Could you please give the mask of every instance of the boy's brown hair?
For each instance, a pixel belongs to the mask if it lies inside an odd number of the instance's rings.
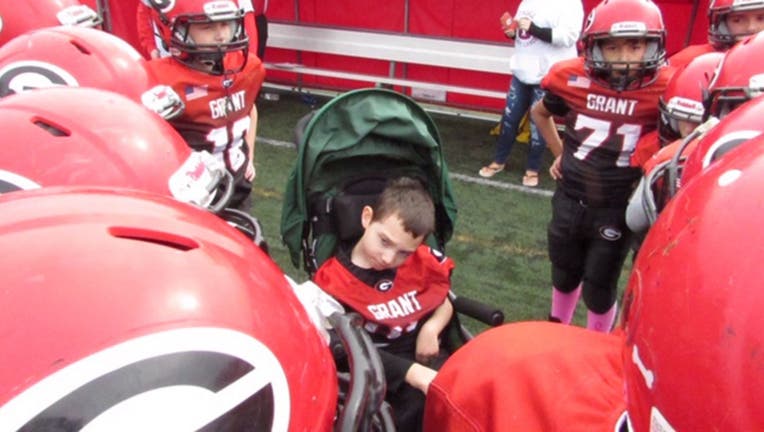
[[[381,221],[391,215],[397,214],[401,221],[406,232],[412,233],[413,237],[427,236],[435,230],[435,210],[433,200],[421,181],[411,177],[399,177],[389,182],[372,207],[373,211],[372,221]]]

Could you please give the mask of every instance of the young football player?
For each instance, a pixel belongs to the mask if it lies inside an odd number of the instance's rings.
[[[161,12],[171,31],[167,43],[171,56],[152,60],[147,63],[159,83],[170,85],[185,103],[185,112],[170,121],[194,150],[206,150],[222,160],[235,180],[235,189],[229,206],[249,214],[251,210],[251,189],[256,173],[253,163],[258,115],[254,101],[264,79],[265,71],[261,61],[248,51],[248,39],[244,31],[242,11],[232,0],[184,0],[176,2],[169,10]]]
[[[708,9],[708,43],[688,46],[671,56],[668,61],[670,66],[674,68],[679,68],[685,65],[698,56],[705,53],[716,51],[726,51],[739,41],[764,29],[764,0],[712,0]]]
[[[704,112],[703,97],[716,68],[724,54],[720,52],[709,52],[701,55],[679,69],[673,74],[659,103],[660,113],[658,129],[644,136],[639,140],[630,160],[632,166],[643,168],[645,174],[651,172],[657,161],[664,162],[672,158],[676,150],[681,144],[683,138],[689,135],[701,124]],[[647,180],[647,174],[641,180],[631,197],[627,207],[626,222],[633,234],[633,247],[635,255],[650,223],[649,219],[643,210],[644,203],[643,198]],[[660,197],[664,192],[657,181],[653,186],[656,199],[662,201]]]
[[[587,327],[599,331],[609,331],[615,318],[617,281],[629,246],[629,232],[625,225],[624,211],[633,188],[641,173],[638,168],[629,167],[629,158],[639,138],[656,127],[659,98],[666,86],[670,72],[665,67],[665,31],[660,10],[651,0],[604,0],[591,11],[582,33],[584,56],[555,64],[541,83],[548,94],[532,107],[531,116],[556,159],[548,172],[559,182],[552,201],[553,215],[548,230],[548,246],[552,269],[553,292],[550,319],[570,324],[579,296],[582,292],[588,310]],[[565,117],[564,143],[557,132],[553,116]]]
[[[703,90],[704,96],[703,120],[707,121],[689,136],[665,146],[645,161],[642,166],[645,174],[628,207],[627,222],[632,230],[645,231],[680,186],[686,183],[717,156],[727,152],[730,147],[746,141],[760,132],[759,122],[746,120],[745,128],[738,123],[743,118],[758,116],[759,107],[746,102],[758,98],[764,90],[764,83],[760,78],[764,72],[764,58],[760,54],[764,48],[764,32],[760,32],[742,41],[723,54],[710,81]],[[707,54],[692,61],[687,67],[691,67],[711,54]],[[733,116],[745,105],[746,113],[744,117]],[[714,120],[721,120],[720,124],[714,125]],[[727,122],[728,117],[735,117]],[[667,177],[674,177],[669,182]]]
[[[379,349],[387,381],[387,400],[392,407],[397,430],[418,431],[421,426],[425,395],[439,365],[443,359],[440,352],[439,335],[453,316],[453,308],[447,297],[450,287],[450,277],[454,264],[450,259],[422,244],[435,227],[435,217],[433,201],[424,186],[416,179],[403,177],[393,181],[386,187],[373,206],[365,206],[359,216],[365,231],[354,245],[342,245],[336,255],[325,262],[316,273],[314,282],[348,308],[358,312],[364,319],[366,329]]]

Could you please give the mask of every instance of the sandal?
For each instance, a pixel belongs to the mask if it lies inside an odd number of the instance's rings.
[[[504,170],[506,164],[500,164],[493,162],[487,166],[482,167],[479,171],[479,175],[484,178],[490,178],[500,172]]]
[[[539,177],[538,172],[530,171],[526,171],[526,172],[522,180],[522,182],[523,186],[530,187],[537,187],[539,183]]]

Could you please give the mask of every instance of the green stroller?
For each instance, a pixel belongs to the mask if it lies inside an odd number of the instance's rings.
[[[331,100],[299,122],[296,129],[298,154],[287,184],[282,210],[281,233],[295,267],[302,267],[311,277],[324,261],[333,256],[339,243],[356,239],[363,233],[359,216],[364,205],[372,204],[389,179],[405,175],[420,179],[429,191],[436,208],[436,230],[427,242],[442,251],[453,234],[457,211],[436,125],[422,107],[408,97],[387,89],[362,89],[343,94]],[[472,336],[458,320],[459,312],[490,325],[500,325],[503,321],[503,312],[471,299],[460,297],[451,292],[450,298],[457,313],[448,328],[444,348],[451,352]],[[341,396],[348,385],[340,376]],[[363,359],[356,358],[351,363],[362,363]],[[379,407],[370,407],[368,411],[372,413]]]

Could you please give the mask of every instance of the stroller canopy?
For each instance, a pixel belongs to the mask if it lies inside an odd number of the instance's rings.
[[[287,183],[283,204],[281,223],[281,236],[289,250],[293,264],[298,268],[301,252],[306,245],[324,242],[311,232],[310,217],[311,203],[335,196],[349,180],[371,176],[390,178],[408,174],[426,180],[436,206],[436,227],[435,238],[439,246],[444,246],[452,234],[457,212],[445,162],[441,150],[439,133],[430,116],[412,99],[396,92],[383,89],[362,89],[343,94],[333,99],[316,112],[308,123],[298,145],[298,155]],[[328,244],[321,248],[320,255],[332,253],[337,240],[329,234]],[[319,264],[329,256],[319,256]]]

